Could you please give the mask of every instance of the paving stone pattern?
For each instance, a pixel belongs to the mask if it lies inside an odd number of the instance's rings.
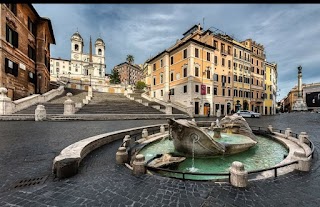
[[[145,175],[134,177],[126,167],[115,164],[115,153],[121,142],[117,141],[96,150],[87,156],[80,165],[79,173],[75,176],[64,180],[56,180],[49,176],[45,184],[17,189],[8,188],[11,183],[28,176],[35,177],[50,173],[50,169],[53,157],[59,153],[62,148],[82,138],[106,132],[145,124],[160,123],[165,121],[126,121],[110,122],[106,121],[100,122],[95,121],[89,122],[0,122],[0,151],[2,155],[0,159],[0,206],[147,206],[236,206],[320,206],[320,175],[318,153],[320,143],[319,138],[320,131],[319,127],[320,119],[320,114],[302,113],[290,113],[273,116],[247,119],[250,125],[265,126],[272,124],[274,128],[284,129],[290,127],[296,134],[306,130],[316,146],[315,156],[311,172],[307,173],[296,172],[275,178],[250,182],[248,187],[243,189],[233,187],[227,183],[222,183],[191,181],[185,181],[157,176]],[[214,120],[217,118],[208,118],[207,120]]]

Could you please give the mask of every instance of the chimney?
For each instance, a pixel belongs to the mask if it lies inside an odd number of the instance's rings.
[[[198,26],[198,30],[201,30],[201,26],[199,22]]]

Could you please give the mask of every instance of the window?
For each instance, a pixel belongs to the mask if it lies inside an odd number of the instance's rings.
[[[214,74],[214,81],[218,81],[218,74]]]
[[[231,60],[228,60],[228,68],[231,68]]]
[[[225,66],[225,60],[226,59],[222,58],[222,66]]]
[[[214,46],[218,51],[218,41],[214,40]]]
[[[229,85],[231,82],[231,78],[232,77],[228,76],[228,81]]]
[[[170,95],[174,95],[174,89],[170,89]]]
[[[234,81],[237,82],[237,75],[234,75]]]
[[[239,51],[239,58],[242,58],[242,51]]]
[[[173,81],[174,77],[173,71],[170,75],[170,81]]]
[[[239,97],[243,97],[243,95],[242,90],[239,90]]]
[[[199,68],[197,67],[195,67],[195,76],[197,76],[198,78],[199,74]]]
[[[261,70],[261,75],[264,75],[264,70]]]
[[[207,78],[208,79],[212,78],[211,77],[211,72],[208,68],[207,70],[207,74],[206,72]]]
[[[32,73],[30,70],[28,78],[29,82],[30,82],[34,84],[36,84],[36,82],[35,73]]]
[[[257,59],[256,64],[258,67],[258,61]]]
[[[228,46],[228,54],[231,55],[231,46]]]
[[[228,96],[231,96],[231,91],[232,90],[228,89]]]
[[[256,95],[258,95],[255,97],[259,98],[259,93],[257,91]]]
[[[218,61],[217,56],[214,56],[214,64],[217,65],[218,63]]]
[[[210,54],[211,53],[207,52],[207,61],[210,61]]]
[[[254,72],[254,67],[252,67],[251,70],[251,72]]]
[[[160,74],[160,83],[163,83],[163,74]]]
[[[171,66],[174,62],[174,60],[173,55],[170,59]]]
[[[36,36],[36,29],[35,25],[29,17],[28,18],[28,28],[31,33],[35,36]]]
[[[238,96],[238,92],[237,89],[234,89],[234,97],[237,97]]]
[[[222,96],[225,96],[225,89],[223,87],[222,92]]]
[[[13,45],[16,48],[18,48],[18,33],[12,29],[12,28],[7,25],[6,26],[6,41]]]
[[[154,63],[153,66],[153,71],[157,70],[156,69],[156,63]]]
[[[210,87],[208,85],[207,90],[207,94],[210,94]]]
[[[198,94],[199,90],[199,85],[195,85],[195,92],[197,92]]]
[[[183,77],[187,77],[187,68],[184,68],[183,71]]]
[[[187,49],[186,49],[184,50],[183,51],[183,58],[187,58]]]
[[[259,85],[259,81],[257,79],[256,81],[256,85],[258,86]]]
[[[272,100],[273,99],[273,95],[271,94],[269,94],[269,98]]]
[[[186,84],[183,88],[183,92],[186,93],[187,93],[187,86]]]
[[[195,57],[199,58],[199,52],[198,48],[195,48]]]
[[[257,68],[257,74],[259,74],[260,70],[259,72],[259,68]]]
[[[33,48],[29,45],[28,46],[28,57],[35,61],[36,57],[35,49]]]
[[[154,77],[153,80],[153,85],[156,85],[156,77]]]
[[[156,92],[153,92],[153,97],[156,97]]]
[[[160,62],[160,67],[163,67],[163,59],[161,59]]]
[[[162,97],[163,95],[163,90],[160,91],[161,95]]]
[[[239,76],[239,82],[243,82],[243,80],[242,76]]]
[[[10,9],[8,10],[11,10],[16,16],[17,12],[16,4],[11,4],[13,3],[9,4],[7,2],[6,6]]]
[[[98,49],[98,55],[102,55],[102,50],[100,49]]]
[[[224,52],[225,52],[225,44],[221,43],[221,51]]]
[[[214,95],[217,95],[217,89],[218,88],[214,87],[213,92]]]
[[[234,49],[234,57],[236,57],[236,49]]]
[[[5,59],[5,73],[8,73],[14,75],[16,78],[18,75],[18,64],[13,62],[10,60],[6,58]]]

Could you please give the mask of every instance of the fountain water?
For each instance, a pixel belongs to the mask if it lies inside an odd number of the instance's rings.
[[[194,172],[198,171],[197,167],[196,169],[195,166],[194,161],[195,155],[194,157],[195,148],[194,146],[196,141],[199,141],[199,137],[198,137],[195,135],[193,135],[192,138],[193,142],[192,153],[192,167],[187,169],[189,170],[187,171]]]

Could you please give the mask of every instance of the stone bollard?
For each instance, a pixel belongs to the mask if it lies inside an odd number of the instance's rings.
[[[292,132],[291,128],[286,128],[285,133],[285,137],[288,138],[290,136],[292,136]]]
[[[171,103],[167,103],[166,106],[166,107],[165,111],[167,115],[172,115],[172,104]]]
[[[272,125],[269,125],[267,128],[270,133],[273,133],[273,129]]]
[[[311,163],[311,159],[307,157],[306,158],[306,153],[304,152],[295,151],[294,154],[294,155],[297,159],[298,160],[298,164],[297,164],[295,169],[299,170],[300,171],[306,171],[306,172],[310,171]]]
[[[142,138],[143,138],[147,139],[148,135],[148,133],[147,129],[143,129],[142,132]]]
[[[130,135],[125,135],[124,140],[123,138],[124,147],[129,147],[130,145],[131,138]]]
[[[248,183],[248,173],[244,168],[244,167],[243,163],[236,161],[234,161],[231,166],[230,171],[230,182],[232,186],[239,187],[246,187]]]
[[[134,160],[132,165],[133,169],[133,173],[134,175],[138,175],[145,174],[146,170],[145,165],[145,159],[144,155],[140,154],[138,154],[135,158],[135,160]]]
[[[126,150],[126,147],[119,147],[117,152],[116,153],[116,163],[119,164],[125,164],[128,160],[128,154]]]
[[[164,125],[161,125],[160,128],[160,133],[164,134],[165,133],[165,129]]]
[[[35,121],[42,121],[46,119],[46,110],[44,106],[45,105],[37,105],[37,108],[35,110]]]
[[[308,140],[308,136],[306,132],[301,132],[298,137],[300,142],[304,143],[308,145],[310,144],[310,141]]]
[[[74,101],[71,100],[72,93],[67,93],[67,99],[64,103],[64,115],[71,115],[75,113],[75,105]]]
[[[10,98],[6,96],[7,92],[7,89],[3,87],[0,87],[0,115],[4,115],[11,114],[12,112],[13,104]]]

